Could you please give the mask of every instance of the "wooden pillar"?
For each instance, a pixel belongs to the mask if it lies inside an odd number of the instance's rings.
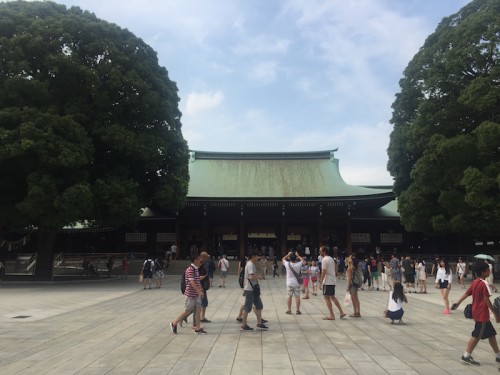
[[[147,253],[152,256],[156,256],[156,243],[157,245],[156,231],[152,231],[150,228],[147,233]]]
[[[347,253],[350,254],[352,253],[352,247],[351,228],[351,220],[350,216],[347,217],[346,226],[346,237]]]
[[[286,219],[283,217],[281,221],[280,240],[280,247],[279,252],[280,250],[280,257],[278,258],[281,258],[286,254],[287,250],[287,234],[286,223]]]
[[[242,209],[240,219],[239,238],[240,255],[240,259],[244,259],[242,258],[245,257],[245,239],[246,235],[245,230],[245,220],[243,215],[243,211]]]
[[[179,217],[177,216],[176,220],[175,229],[176,233],[175,234],[175,245],[177,249],[175,257],[175,259],[179,259],[181,250],[181,225]]]
[[[318,222],[318,230],[317,245],[317,249],[319,255],[319,249],[321,245],[322,247],[323,233],[323,220],[322,216],[320,216]]]
[[[203,219],[202,238],[202,244],[201,249],[198,250],[201,252],[203,248],[203,251],[208,251],[208,221],[206,216],[205,215]]]

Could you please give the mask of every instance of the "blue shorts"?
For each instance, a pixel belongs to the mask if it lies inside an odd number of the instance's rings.
[[[204,296],[205,297],[201,298],[201,307],[204,308],[208,307],[208,300],[207,291],[204,291]]]

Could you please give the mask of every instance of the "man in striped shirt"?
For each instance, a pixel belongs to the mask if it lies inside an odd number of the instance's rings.
[[[171,330],[175,335],[177,332],[177,325],[185,318],[194,312],[195,330],[195,334],[208,334],[200,325],[201,300],[204,296],[204,292],[201,286],[200,278],[198,270],[202,263],[200,255],[196,255],[191,258],[191,264],[184,273],[184,275],[186,282],[186,288],[184,294],[186,298],[185,306],[184,310],[175,320],[170,323]]]

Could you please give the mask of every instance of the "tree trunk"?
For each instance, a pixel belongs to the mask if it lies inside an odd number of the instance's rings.
[[[53,272],[54,251],[53,247],[57,233],[57,229],[51,228],[39,228],[38,233],[38,237],[37,260],[35,273],[34,275],[36,279],[41,280],[52,280]]]

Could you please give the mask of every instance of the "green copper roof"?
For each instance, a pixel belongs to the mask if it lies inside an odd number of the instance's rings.
[[[279,198],[283,199],[352,197],[384,195],[391,193],[391,189],[377,189],[350,185],[344,182],[339,171],[339,160],[334,158],[335,149],[329,151],[284,153],[225,153],[192,151],[189,167],[190,178],[188,198],[225,198],[266,199]]]

